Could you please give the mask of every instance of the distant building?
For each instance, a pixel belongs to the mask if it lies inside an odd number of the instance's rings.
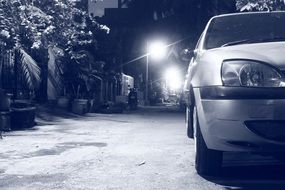
[[[104,16],[106,7],[107,8],[118,8],[119,6],[119,1],[117,0],[88,0],[88,11],[90,15],[97,16],[99,17]]]

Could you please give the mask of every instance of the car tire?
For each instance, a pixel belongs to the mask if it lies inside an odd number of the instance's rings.
[[[194,107],[193,112],[193,123],[195,130],[195,136],[194,134],[196,156],[195,159],[195,167],[198,174],[203,175],[213,176],[217,176],[221,173],[222,159],[223,155],[221,151],[219,151],[208,149],[205,142],[201,132],[200,127],[198,120],[198,116],[196,107]]]
[[[186,109],[186,125],[187,135],[188,137],[193,139],[194,138],[193,123],[193,108],[191,105],[190,109],[188,106]]]

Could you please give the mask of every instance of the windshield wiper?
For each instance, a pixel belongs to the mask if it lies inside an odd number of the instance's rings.
[[[285,37],[275,36],[277,37],[265,38],[261,38],[254,40],[251,41],[255,42],[270,42],[281,41],[285,41]]]
[[[249,39],[244,39],[242,40],[234,41],[223,44],[221,47],[223,47],[235,45],[247,43],[249,42]]]
[[[267,38],[262,38],[250,39],[246,39],[234,41],[223,44],[221,47],[223,47],[235,45],[249,43],[256,43],[269,42],[284,41],[285,41],[285,37],[275,36],[277,37]]]

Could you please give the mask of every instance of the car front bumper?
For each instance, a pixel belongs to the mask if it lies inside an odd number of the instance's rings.
[[[210,149],[225,151],[270,152],[285,151],[285,88],[258,88],[230,87],[216,86],[212,87],[194,88],[195,101],[197,108],[200,127],[207,146]]]

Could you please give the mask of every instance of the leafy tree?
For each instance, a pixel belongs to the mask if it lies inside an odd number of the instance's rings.
[[[25,8],[23,11],[22,1],[13,0],[9,1],[0,1],[0,17],[2,18],[0,24],[0,35],[1,33],[0,41],[1,57],[0,68],[3,69],[4,67],[13,68],[14,72],[14,84],[10,82],[8,86],[14,86],[14,91],[17,85],[19,78],[18,74],[21,74],[21,78],[25,80],[27,87],[31,90],[35,90],[39,83],[40,75],[39,67],[34,60],[29,54],[22,40],[25,42],[25,38],[29,35],[33,38],[36,39],[35,33],[28,33],[24,36],[23,32],[25,29],[23,22],[25,18]],[[15,55],[15,59],[7,59],[7,57],[13,55],[13,51]],[[1,76],[3,73],[1,70]],[[2,78],[6,78],[3,75]],[[16,96],[16,93],[13,94]]]
[[[5,59],[5,53],[12,50],[19,54],[18,58],[24,55],[25,59],[15,59],[20,69],[22,64],[28,65],[23,73],[29,87],[34,90],[37,87],[32,84],[30,79],[39,79],[39,65],[42,70],[41,78],[42,82],[42,86],[46,86],[48,53],[48,47],[56,47],[62,49],[66,59],[61,62],[64,64],[68,64],[71,62],[76,62],[82,65],[88,65],[80,59],[88,54],[82,55],[82,50],[86,50],[85,52],[93,53],[97,46],[96,33],[103,30],[107,31],[109,29],[104,26],[100,25],[83,10],[78,7],[77,1],[71,0],[2,0],[0,3],[0,18],[2,18],[0,22],[0,49],[2,53],[2,59]]]
[[[241,11],[270,11],[281,10],[285,10],[285,4],[284,0],[237,0],[237,9]]]

